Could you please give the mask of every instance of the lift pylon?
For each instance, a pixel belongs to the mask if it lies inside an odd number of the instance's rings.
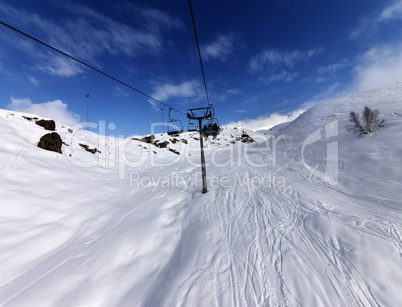
[[[188,110],[187,116],[189,120],[196,120],[198,121],[200,137],[201,160],[201,164],[202,176],[203,186],[202,193],[204,194],[208,192],[207,188],[206,173],[205,160],[203,140],[204,136],[209,136],[203,133],[208,130],[203,128],[202,121],[206,119],[210,121],[214,119],[215,113],[211,104],[208,107],[189,109]],[[219,127],[218,125],[214,131],[219,131]],[[212,131],[211,129],[208,133]],[[213,135],[212,133],[208,135]]]

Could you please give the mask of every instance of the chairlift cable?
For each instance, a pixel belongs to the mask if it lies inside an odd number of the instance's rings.
[[[105,73],[98,69],[62,51],[45,43],[40,40],[33,37],[7,24],[1,21],[0,20],[0,24],[1,24],[27,37],[53,50],[79,63],[105,76],[131,89],[158,103],[163,105],[176,111],[184,115],[186,115],[187,114],[170,106],[135,88],[106,73]]]
[[[191,0],[189,0],[189,3],[191,14],[193,25],[195,36],[198,52],[200,63],[203,79],[206,95],[208,106],[210,106],[210,103],[207,88],[205,76],[203,66],[202,60],[199,43],[197,34],[194,16],[192,7],[191,2]]]

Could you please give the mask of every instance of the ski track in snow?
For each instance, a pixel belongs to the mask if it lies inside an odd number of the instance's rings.
[[[310,219],[320,217],[330,224],[335,223],[350,231],[391,241],[398,253],[402,256],[402,244],[397,225],[402,223],[400,217],[367,201],[354,198],[322,185],[295,178],[286,178],[287,183],[293,187],[293,191],[289,192],[270,186],[259,189],[235,186],[210,189],[209,193],[202,196],[193,196],[194,203],[186,214],[190,222],[183,226],[182,236],[171,258],[160,273],[160,279],[150,289],[144,297],[142,306],[306,306],[313,302],[301,302],[297,287],[287,281],[288,270],[300,270],[301,281],[313,280],[319,291],[323,291],[319,301],[313,301],[315,306],[380,306],[360,272],[346,256],[347,248],[342,241],[329,239],[311,229]],[[59,248],[32,262],[20,276],[1,286],[0,291],[0,305],[8,305],[45,280],[49,276],[78,258],[135,212],[148,204],[159,200],[169,192],[165,189],[159,189],[140,205],[132,206],[134,196],[133,191],[120,202],[83,223],[74,236]],[[267,170],[242,166],[241,172],[264,175]],[[231,175],[226,168],[211,169],[211,176]],[[9,163],[15,162],[22,153],[23,148],[11,157]],[[183,251],[187,245],[196,247],[191,255]],[[290,258],[292,265],[286,268]],[[166,286],[166,279],[170,280],[170,284]],[[379,220],[383,226],[379,227]]]
[[[77,258],[95,242],[100,240],[114,229],[132,214],[143,207],[152,202],[163,197],[168,192],[162,190],[147,201],[139,205],[131,206],[133,202],[132,197],[135,190],[131,190],[131,193],[122,201],[102,212],[94,216],[83,224],[72,238],[66,242],[59,248],[36,260],[18,277],[9,281],[0,287],[0,305],[5,305],[11,302],[26,291],[38,284],[48,276],[71,261]],[[103,220],[99,224],[97,220]],[[107,221],[103,221],[106,217]]]
[[[5,165],[0,168],[0,173],[10,171],[12,174],[12,170],[13,166],[15,166],[23,154],[25,150],[26,147],[22,145],[21,145],[18,150],[14,152],[11,156],[9,160]],[[6,174],[9,176],[10,176],[10,174]]]
[[[402,223],[399,218],[383,211],[373,216],[376,208],[369,202],[351,198],[337,191],[331,191],[328,187],[297,181],[291,183],[298,189],[287,195],[277,188],[267,187],[257,190],[246,188],[240,192],[239,188],[215,189],[209,192],[208,199],[199,206],[194,205],[194,214],[210,228],[209,240],[197,256],[201,266],[197,271],[188,273],[178,289],[172,289],[173,293],[183,293],[181,299],[169,301],[169,296],[156,302],[166,302],[162,305],[199,306],[251,306],[305,306],[306,302],[299,301],[298,296],[287,282],[284,256],[292,254],[298,264],[305,267],[307,275],[302,278],[307,281],[313,276],[320,287],[326,291],[322,294],[327,300],[316,301],[317,305],[358,306],[380,306],[372,294],[362,275],[345,254],[345,247],[341,240],[334,241],[328,240],[310,229],[306,225],[306,219],[320,215],[326,218],[328,223],[340,224],[348,231],[358,232],[385,240],[391,240],[398,252],[402,254],[400,234],[393,225]],[[370,222],[373,218],[384,220],[384,229],[370,228]],[[326,203],[339,204],[344,210],[334,212],[326,208]],[[220,246],[212,256],[208,251],[208,246]],[[358,217],[348,215],[348,207],[359,213]],[[255,172],[252,168],[244,171]],[[220,293],[223,288],[226,293]]]

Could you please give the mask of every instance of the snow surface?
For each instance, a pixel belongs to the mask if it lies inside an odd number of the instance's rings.
[[[176,138],[155,134],[157,142],[169,141],[166,149],[136,140],[106,136],[71,127],[56,125],[64,142],[62,155],[35,147],[40,137],[49,132],[22,117],[32,115],[0,109],[0,171],[1,175],[0,206],[0,304],[6,306],[402,306],[401,288],[402,284],[402,83],[395,83],[351,96],[321,103],[280,128],[260,133],[247,131],[257,142],[248,144],[241,142],[243,129],[224,128],[218,139],[205,142],[209,193],[201,194],[199,142],[195,133],[185,133]],[[387,125],[372,135],[357,136],[345,131],[350,111],[360,112],[366,105],[379,110]],[[93,154],[80,147],[79,142],[101,151]],[[168,148],[180,151],[179,156]]]

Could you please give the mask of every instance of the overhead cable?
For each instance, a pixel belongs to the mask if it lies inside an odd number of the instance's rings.
[[[195,22],[192,8],[191,1],[192,0],[189,0],[189,3],[191,14],[193,25],[196,41],[199,57],[201,68],[203,79],[206,95],[208,106],[210,106],[210,102],[209,100],[207,88],[205,76],[203,66],[202,60],[199,43],[197,34]]]
[[[135,88],[124,82],[123,82],[116,78],[106,73],[105,73],[98,69],[72,56],[62,51],[43,42],[7,24],[1,21],[0,20],[0,24],[1,24],[27,37],[53,50],[89,68],[115,81],[135,91],[156,102],[174,110],[184,115],[186,115],[187,114],[170,106]]]

